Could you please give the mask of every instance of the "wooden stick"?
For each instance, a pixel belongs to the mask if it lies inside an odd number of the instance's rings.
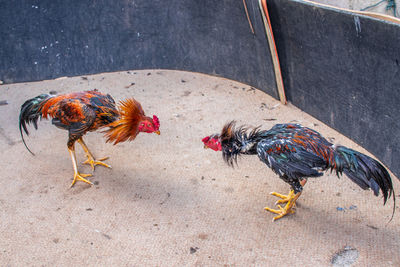
[[[259,0],[259,4],[261,11],[266,32],[268,39],[269,47],[273,63],[275,75],[276,82],[279,96],[279,98],[282,104],[286,104],[287,102],[284,87],[281,70],[280,65],[278,54],[275,42],[268,12],[266,0]]]
[[[251,29],[253,35],[255,34],[253,26],[250,18],[249,15],[247,7],[246,0],[243,0],[243,3],[244,7],[248,22],[249,22],[249,25]]]

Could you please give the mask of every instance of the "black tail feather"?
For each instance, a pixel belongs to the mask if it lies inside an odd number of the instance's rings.
[[[343,168],[343,172],[355,183],[365,190],[371,188],[375,195],[379,196],[379,190],[382,190],[384,205],[390,197],[393,196],[394,206],[391,220],[392,219],[395,211],[395,195],[391,178],[389,173],[383,165],[374,159],[364,154],[342,146],[338,146],[336,150],[340,156],[336,160],[341,160],[340,164]]]
[[[28,148],[28,147],[24,139],[23,132],[24,131],[29,136],[29,132],[26,125],[32,123],[35,129],[37,130],[38,126],[37,127],[37,122],[42,116],[40,109],[43,103],[53,96],[49,94],[42,94],[38,96],[34,98],[27,100],[21,107],[21,109],[19,117],[19,128],[22,140],[25,146],[29,152],[33,155],[35,154]]]

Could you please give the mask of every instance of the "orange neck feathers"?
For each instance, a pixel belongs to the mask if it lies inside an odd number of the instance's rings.
[[[113,122],[108,125],[111,129],[106,130],[105,135],[107,139],[107,142],[114,142],[114,145],[120,142],[123,142],[127,140],[131,141],[134,140],[139,132],[139,125],[145,116],[144,112],[139,102],[132,98],[129,98],[124,101],[120,101],[118,108],[119,110],[120,118]]]

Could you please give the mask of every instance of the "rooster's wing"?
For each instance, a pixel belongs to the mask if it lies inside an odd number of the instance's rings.
[[[70,136],[75,136],[79,138],[92,128],[93,125],[96,120],[96,113],[91,106],[84,103],[78,99],[64,99],[59,101],[56,106],[52,107],[52,110],[54,107],[54,112],[52,112],[52,123],[56,126],[60,128],[65,129],[69,131]]]
[[[326,168],[326,163],[324,159],[316,154],[287,139],[283,138],[281,139],[269,140],[263,140],[258,143],[257,148],[257,153],[260,159],[276,173],[281,177],[286,176],[291,179],[299,179],[309,177],[315,177],[323,175],[320,170]]]

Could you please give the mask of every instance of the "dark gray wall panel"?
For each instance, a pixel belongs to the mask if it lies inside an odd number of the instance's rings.
[[[281,0],[269,0],[269,11],[278,49],[278,53],[281,61],[285,87],[288,100],[306,112],[321,120],[357,142],[377,156],[396,174],[400,175],[400,117],[399,105],[400,101],[400,26],[395,24],[335,9],[323,8],[297,1]]]
[[[7,83],[48,79],[59,77],[132,69],[151,69],[156,68],[186,70],[218,75],[240,81],[262,89],[277,98],[276,87],[272,65],[257,0],[247,0],[250,14],[256,31],[256,36],[251,33],[245,13],[242,1],[210,0],[195,1],[191,0],[171,0],[167,1],[155,0],[116,1],[100,0],[73,0],[69,1],[51,0],[32,1],[24,0],[0,0],[0,31],[2,42],[0,42],[0,79]]]

